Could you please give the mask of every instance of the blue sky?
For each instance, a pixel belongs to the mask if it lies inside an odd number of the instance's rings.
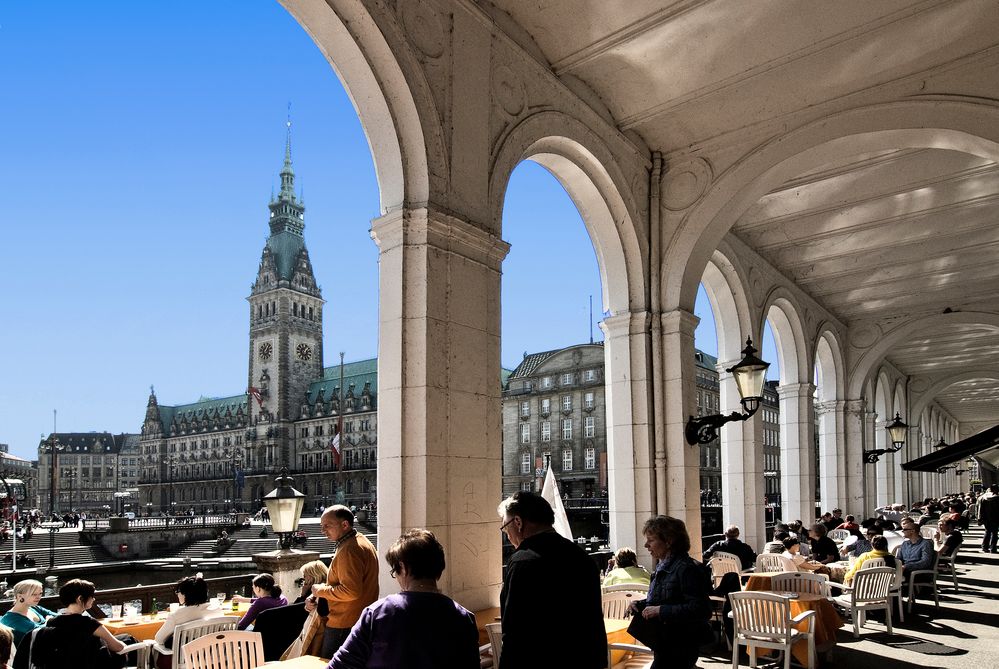
[[[267,232],[267,203],[282,163],[287,105],[291,103],[294,167],[306,201],[306,240],[326,301],[325,348],[330,366],[342,350],[349,361],[377,355],[377,250],[367,231],[378,212],[377,186],[365,138],[356,115],[332,69],[299,25],[272,0],[68,1],[0,4],[0,90],[6,92],[0,110],[0,195],[3,199],[0,281],[4,287],[0,341],[0,440],[20,456],[34,458],[40,433],[50,433],[57,408],[59,431],[139,431],[151,383],[162,403],[174,404],[244,392],[247,360],[247,297]],[[577,212],[555,179],[537,164],[524,163],[513,174],[507,197],[503,237],[513,245],[504,267],[502,364],[514,367],[523,354],[589,340],[588,296],[599,320],[601,299],[596,259]],[[703,298],[696,311],[709,322],[698,329],[697,345],[714,352],[713,324]]]

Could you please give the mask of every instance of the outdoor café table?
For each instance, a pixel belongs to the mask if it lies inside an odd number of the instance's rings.
[[[151,640],[153,639],[166,620],[167,615],[165,612],[157,615],[155,618],[145,618],[141,619],[137,622],[126,622],[121,618],[106,618],[101,621],[104,625],[113,635],[122,634],[129,634],[138,641]]]
[[[743,588],[746,591],[770,591],[772,586],[772,576],[780,572],[762,572],[751,574],[747,582]]]
[[[285,669],[325,669],[329,661],[315,656],[307,655],[292,659],[267,663],[267,668],[278,667]]]
[[[836,631],[843,625],[843,621],[833,605],[824,596],[812,594],[800,593],[794,598],[790,599],[790,613],[792,618],[806,611],[815,610],[815,644],[817,656],[821,654],[830,652],[836,644]],[[808,657],[807,640],[801,639],[792,646],[792,656],[801,664],[807,667]],[[800,631],[807,631],[807,620],[795,626]],[[778,593],[770,591],[770,594],[782,594]],[[762,649],[760,654],[767,654]]]

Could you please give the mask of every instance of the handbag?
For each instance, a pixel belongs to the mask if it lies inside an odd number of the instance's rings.
[[[659,643],[662,630],[662,621],[657,618],[650,620],[645,619],[639,611],[631,617],[631,621],[626,632],[651,650],[655,651]]]

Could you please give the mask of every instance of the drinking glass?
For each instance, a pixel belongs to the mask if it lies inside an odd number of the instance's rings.
[[[224,592],[218,592],[216,595],[220,608],[226,599],[226,593]]]
[[[123,606],[119,604],[114,604],[116,605],[112,605],[112,618],[121,618],[123,611]]]

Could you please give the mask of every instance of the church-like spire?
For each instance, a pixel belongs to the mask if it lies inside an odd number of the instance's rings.
[[[284,161],[280,174],[281,183],[280,190],[276,199],[272,196],[269,206],[270,212],[270,219],[269,224],[272,237],[284,233],[290,233],[298,237],[302,237],[304,226],[304,203],[296,196],[294,186],[295,176],[292,165],[291,148],[291,130],[292,122],[289,115],[286,124],[286,141]]]
[[[294,173],[292,165],[291,150],[291,124],[290,113],[286,123],[286,147],[283,167],[280,173],[281,181],[281,186],[280,199],[293,202],[296,201],[294,190]]]

